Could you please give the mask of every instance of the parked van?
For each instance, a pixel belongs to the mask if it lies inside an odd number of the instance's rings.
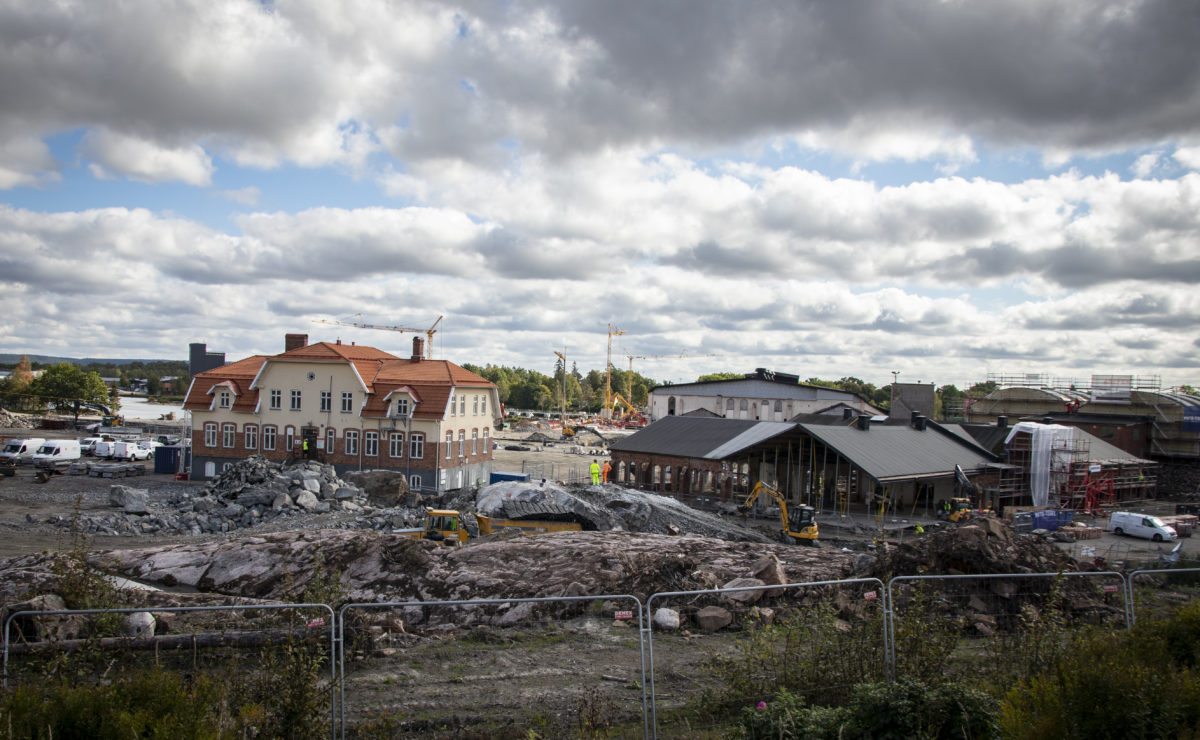
[[[150,450],[137,442],[129,441],[117,442],[113,445],[112,458],[117,459],[132,461],[135,460],[146,460],[151,454]]]
[[[98,458],[109,458],[113,457],[113,449],[117,443],[114,441],[102,439],[94,444],[93,449],[93,455]]]
[[[1158,542],[1177,539],[1178,535],[1172,527],[1167,525],[1157,517],[1138,513],[1126,512],[1116,512],[1111,515],[1106,530],[1119,535],[1123,534],[1152,540]]]
[[[34,467],[52,467],[79,459],[81,455],[81,443],[76,440],[47,440],[37,450],[32,459]]]
[[[0,452],[0,459],[9,460],[15,464],[30,463],[34,454],[46,439],[42,438],[29,438],[27,439],[12,439],[5,443]]]
[[[93,455],[95,446],[98,442],[104,441],[103,437],[94,436],[96,437],[87,437],[79,440],[81,455]]]

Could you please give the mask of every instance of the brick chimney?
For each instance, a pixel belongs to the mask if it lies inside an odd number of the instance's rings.
[[[423,359],[424,343],[424,339],[418,336],[413,338],[413,347],[411,360],[414,362],[419,362]]]
[[[305,347],[308,343],[308,334],[289,334],[291,333],[285,335],[285,352],[286,352]]]

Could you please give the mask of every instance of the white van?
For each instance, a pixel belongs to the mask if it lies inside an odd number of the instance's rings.
[[[114,441],[102,439],[94,444],[93,449],[93,455],[98,458],[111,458],[113,455],[113,449],[117,443]]]
[[[0,459],[10,460],[16,464],[28,463],[32,461],[33,455],[46,439],[43,438],[30,438],[26,439],[12,439],[6,442],[0,452]]]
[[[46,440],[37,450],[32,459],[34,467],[51,467],[79,459],[81,455],[81,446],[78,440]]]
[[[118,459],[131,461],[136,460],[145,460],[151,455],[151,451],[137,442],[127,441],[114,443],[111,457]]]
[[[1123,534],[1152,540],[1158,542],[1166,540],[1175,540],[1178,536],[1175,530],[1161,521],[1158,517],[1138,513],[1126,512],[1116,512],[1111,515],[1106,530],[1119,535]]]
[[[95,446],[98,442],[104,441],[103,437],[87,437],[80,440],[79,441],[82,456],[83,455],[90,455],[94,454]]]

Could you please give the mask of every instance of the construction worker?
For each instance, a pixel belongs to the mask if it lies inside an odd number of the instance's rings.
[[[591,462],[590,471],[593,485],[597,485],[600,483],[601,467],[596,459]]]
[[[917,522],[915,528],[915,532],[917,535],[926,533],[921,523]]]
[[[306,459],[310,459],[309,439],[304,438],[302,443],[302,447],[303,457]]]
[[[601,470],[601,482],[607,483],[607,478],[609,474],[612,469],[612,467],[608,460],[603,463]]]

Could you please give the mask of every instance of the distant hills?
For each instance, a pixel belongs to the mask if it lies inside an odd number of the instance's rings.
[[[76,358],[28,354],[31,363],[37,363],[48,365],[66,362],[82,366],[91,364],[112,365],[125,365],[139,362],[144,364],[159,362],[187,362],[186,358],[182,360],[174,359],[151,359],[95,358]],[[0,365],[15,365],[25,354],[16,354],[6,353],[0,355]]]

